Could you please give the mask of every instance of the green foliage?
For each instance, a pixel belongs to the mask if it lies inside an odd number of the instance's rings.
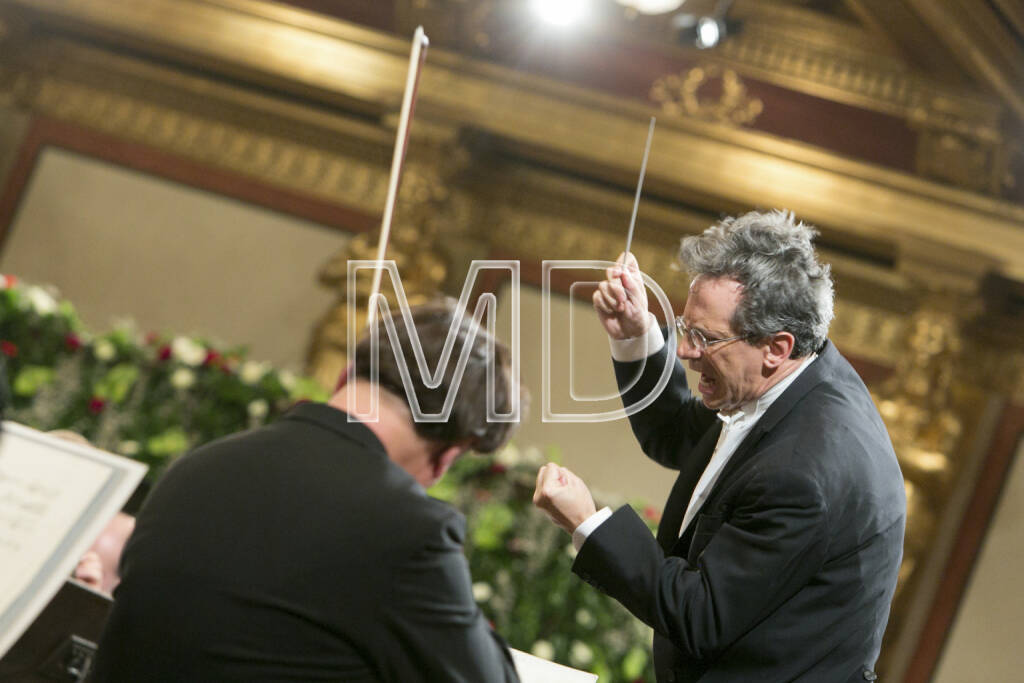
[[[555,454],[509,446],[493,456],[476,455],[461,458],[430,494],[450,502],[468,515],[468,541],[466,550],[474,582],[474,594],[484,613],[511,646],[574,667],[599,674],[601,683],[655,681],[650,653],[650,630],[614,601],[583,582],[570,571],[575,554],[570,537],[531,504],[538,468],[546,461],[559,459]],[[653,523],[651,509],[639,506],[642,513]],[[597,501],[601,504],[617,505],[619,501]]]
[[[324,400],[327,394],[310,380],[275,371],[265,365],[246,360],[244,349],[217,349],[202,340],[153,334],[143,336],[127,325],[96,337],[85,330],[69,301],[58,301],[46,288],[21,284],[14,277],[0,275],[0,357],[6,364],[13,404],[6,417],[41,430],[67,429],[80,433],[100,448],[135,458],[149,465],[148,481],[153,482],[173,459],[197,445],[237,431],[258,426],[274,418],[299,399]]]

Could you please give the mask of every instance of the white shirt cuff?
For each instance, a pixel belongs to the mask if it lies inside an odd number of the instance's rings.
[[[590,534],[612,515],[612,509],[606,506],[594,513],[578,526],[572,533],[572,542],[575,549],[579,551]]]
[[[624,362],[639,361],[661,350],[665,343],[661,330],[654,315],[649,312],[649,323],[645,334],[638,337],[623,339],[609,338],[612,358],[617,361]]]

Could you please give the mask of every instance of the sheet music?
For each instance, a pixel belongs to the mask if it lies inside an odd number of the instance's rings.
[[[78,560],[133,491],[146,471],[145,465],[85,445],[74,443],[10,422],[4,422],[0,434],[0,657],[9,648],[56,592],[73,570]]]
[[[598,679],[597,675],[575,669],[543,659],[515,649],[510,648],[514,663],[522,683],[595,683]]]

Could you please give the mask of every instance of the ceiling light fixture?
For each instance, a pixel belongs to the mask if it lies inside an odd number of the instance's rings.
[[[616,0],[619,4],[633,9],[642,14],[662,14],[674,11],[683,5],[686,0]]]
[[[695,43],[698,48],[703,49],[711,48],[717,45],[724,32],[723,22],[713,18],[705,16],[700,18],[697,23],[696,30],[696,38]]]
[[[739,22],[727,21],[725,17],[734,0],[719,0],[711,13],[706,15],[685,14],[681,13],[673,16],[671,22],[676,31],[676,36],[680,43],[694,45],[700,49],[707,49],[712,48],[719,44],[728,33],[735,33],[739,26]]]
[[[531,7],[535,14],[546,23],[558,26],[567,26],[581,20],[585,14],[589,4],[589,0],[531,0]]]

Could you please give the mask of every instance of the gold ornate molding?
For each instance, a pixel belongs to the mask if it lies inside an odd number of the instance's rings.
[[[624,237],[597,230],[592,227],[572,223],[561,217],[506,205],[493,213],[496,226],[493,236],[493,246],[499,250],[535,260],[576,259],[613,260],[624,248]],[[675,297],[687,287],[683,275],[674,267],[675,251],[638,241],[631,250],[646,273],[662,286],[670,297]],[[602,279],[602,273],[596,273],[595,279]]]
[[[981,94],[948,87],[915,75],[881,43],[871,41],[859,26],[828,20],[807,23],[808,13],[791,8],[774,8],[768,3],[742,2],[731,13],[739,20],[749,19],[743,32],[722,43],[718,50],[720,57],[736,67],[742,74],[809,94],[904,117],[915,108],[925,106],[936,100],[955,102],[957,111],[966,120],[997,121],[1002,109],[997,102]],[[828,26],[813,25],[824,21]]]
[[[951,103],[944,99],[937,99],[928,107],[914,107],[908,117],[911,126],[919,131],[917,170],[922,175],[988,194],[999,195],[1005,187],[1012,186],[1014,180],[1010,174],[1011,150],[995,122],[966,119],[952,109]]]
[[[674,120],[659,128],[659,139],[648,166],[648,182],[666,198],[696,202],[716,213],[723,206],[773,206],[790,208],[809,221],[865,240],[889,241],[897,234],[918,235],[993,257],[999,273],[1024,281],[1024,209],[870,165],[851,161],[742,129],[730,129],[697,121]],[[364,111],[398,108],[407,42],[254,0],[150,0],[144,4],[119,0],[7,0],[6,5],[45,27],[51,21],[69,39],[98,36],[156,60],[172,56],[182,63],[202,62],[208,71],[263,84],[288,82],[288,92],[298,88],[315,102],[358,102]],[[650,108],[432,49],[420,88],[419,112],[434,112],[454,124],[501,138],[522,157],[535,156],[566,170],[577,170],[606,181],[635,177],[635,155]]]
[[[258,133],[247,127],[195,115],[186,110],[180,110],[97,88],[44,75],[38,82],[22,82],[20,99],[33,111],[101,131],[119,138],[146,145],[198,162],[264,181],[276,186],[300,191],[314,197],[359,208],[371,212],[378,212],[386,194],[386,173],[382,168],[361,160],[332,153],[287,139]]]

